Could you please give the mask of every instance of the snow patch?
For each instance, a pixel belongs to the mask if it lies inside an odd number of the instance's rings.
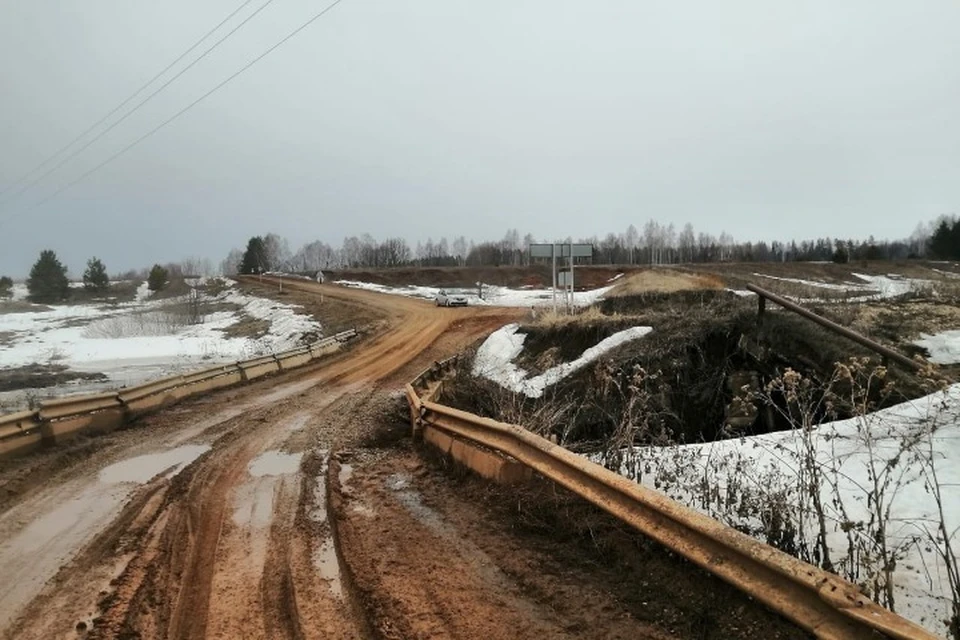
[[[917,439],[921,443],[890,472],[895,484],[886,490],[891,510],[886,533],[889,545],[900,548],[894,574],[897,612],[937,633],[945,633],[941,621],[949,617],[949,588],[942,559],[930,551],[921,528],[933,529],[940,520],[937,502],[928,488],[923,464],[915,455],[928,455],[939,479],[946,527],[952,533],[954,548],[960,543],[960,385],[862,417],[822,424],[812,430],[813,453],[817,464],[832,480],[822,483],[819,496],[827,517],[827,543],[833,563],[841,568],[848,559],[848,541],[842,522],[869,522],[867,490],[871,486],[870,463],[880,467],[899,453],[904,443]],[[619,473],[739,529],[754,532],[763,540],[762,522],[754,512],[741,510],[768,496],[784,495],[794,499],[804,471],[803,459],[805,448],[802,429],[706,443],[668,447],[641,447],[627,452]],[[813,513],[805,514],[808,526],[817,526]],[[837,506],[838,495],[844,511]]]
[[[227,338],[221,331],[238,321],[238,314],[232,311],[208,313],[201,324],[187,324],[183,312],[174,307],[187,304],[187,299],[149,300],[117,304],[57,305],[46,311],[0,314],[0,332],[9,334],[9,339],[0,348],[2,367],[19,367],[35,363],[60,364],[77,371],[104,373],[108,378],[107,382],[70,384],[69,390],[90,394],[104,389],[138,384],[148,380],[196,369],[286,350],[298,346],[305,335],[322,336],[322,327],[310,317],[297,313],[297,307],[246,294],[229,287],[214,297],[201,295],[204,302],[233,303],[247,316],[271,322],[267,334],[256,339],[244,337]],[[16,408],[25,401],[23,391],[0,394],[0,399]],[[25,295],[26,285],[15,285]],[[64,389],[57,389],[57,395],[65,395]],[[142,284],[138,292],[147,291]]]
[[[140,302],[146,301],[150,295],[149,285],[148,281],[145,281],[140,284],[136,290],[135,295],[135,301]]]
[[[525,307],[548,306],[553,304],[554,297],[552,289],[544,289],[526,288],[516,289],[484,284],[482,288],[482,299],[477,288],[456,288],[444,287],[443,290],[465,296],[471,306],[484,305],[510,307]],[[398,295],[429,300],[434,300],[442,288],[410,285],[410,286],[395,287],[358,281],[341,280],[334,283],[343,286],[393,295]],[[594,304],[614,287],[609,286],[587,291],[578,291],[573,294],[573,305],[579,307]],[[558,291],[556,298],[558,304],[562,304],[563,298],[562,293]]]
[[[526,335],[517,333],[519,324],[510,324],[492,333],[477,351],[473,366],[473,374],[490,380],[517,393],[522,393],[531,398],[538,398],[542,396],[546,388],[555,384],[624,343],[643,337],[652,331],[652,327],[635,327],[618,332],[604,339],[596,345],[585,350],[581,356],[575,360],[552,367],[540,375],[528,377],[528,373],[512,362],[521,353]]]
[[[960,330],[950,330],[931,335],[925,334],[921,334],[921,338],[913,343],[924,348],[930,353],[929,361],[935,364],[946,365],[956,364],[960,363]]]

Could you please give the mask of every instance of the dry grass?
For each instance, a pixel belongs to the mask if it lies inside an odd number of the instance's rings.
[[[229,326],[222,329],[221,330],[226,338],[246,338],[257,339],[263,337],[269,332],[271,325],[270,320],[255,318],[243,312],[239,312],[237,321]]]
[[[713,274],[695,274],[666,269],[649,269],[630,275],[622,279],[607,296],[622,296],[642,294],[650,292],[665,293],[694,290],[715,290],[724,288],[723,279]]]
[[[530,325],[541,328],[562,328],[577,324],[619,323],[624,317],[617,313],[609,315],[605,314],[596,306],[591,306],[582,309],[578,309],[571,313],[549,310],[539,314]]]
[[[7,300],[5,301],[0,301],[0,314],[16,313],[39,312],[52,311],[54,308],[46,305],[32,303],[28,301],[17,301]]]

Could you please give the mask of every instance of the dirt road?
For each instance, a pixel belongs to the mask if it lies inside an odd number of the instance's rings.
[[[576,547],[511,531],[511,514],[482,503],[482,484],[457,491],[448,473],[423,461],[404,438],[401,385],[432,360],[454,352],[523,312],[505,309],[438,309],[421,301],[305,283],[284,283],[294,296],[322,296],[331,313],[364,308],[381,318],[378,333],[318,365],[192,401],[139,421],[128,429],[12,463],[0,471],[0,635],[5,638],[341,638],[690,637],[682,608],[652,592],[643,602],[623,582]],[[744,603],[748,611],[721,619],[719,628],[765,629],[765,637],[796,637],[794,630],[763,611]],[[644,616],[650,602],[659,610]]]

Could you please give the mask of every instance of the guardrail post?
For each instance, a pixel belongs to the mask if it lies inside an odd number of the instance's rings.
[[[758,295],[758,315],[757,317],[758,321],[758,325],[762,324],[765,313],[766,307],[766,297]]]

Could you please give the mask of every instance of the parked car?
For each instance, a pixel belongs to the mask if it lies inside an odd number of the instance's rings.
[[[447,307],[458,306],[467,306],[468,302],[466,296],[450,292],[444,290],[440,290],[435,299],[437,306],[443,306]]]

